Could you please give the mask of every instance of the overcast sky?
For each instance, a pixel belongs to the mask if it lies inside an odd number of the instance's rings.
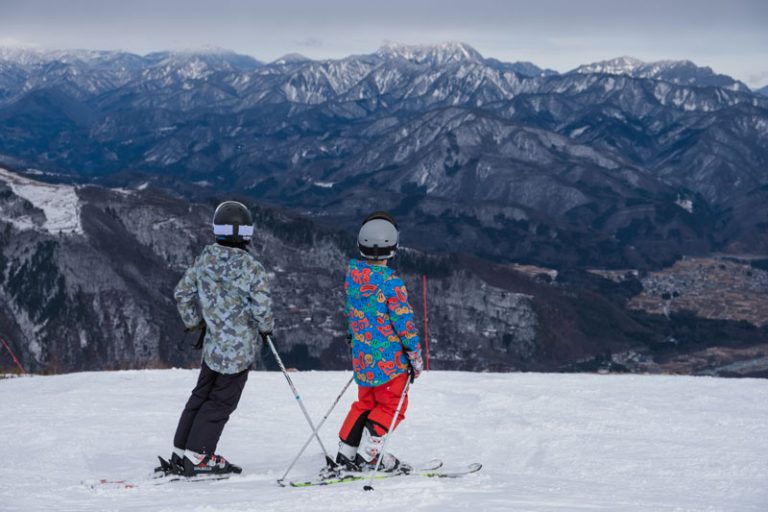
[[[192,49],[207,46],[222,47],[269,61],[294,51],[312,58],[337,58],[351,54],[370,53],[386,42],[421,44],[449,41],[468,42],[485,56],[508,61],[525,60],[563,72],[582,64],[628,54],[644,60],[689,59],[740,79],[752,87],[768,85],[768,0],[505,0],[424,1],[414,0],[282,0],[269,3],[251,0],[0,0],[0,45],[32,45],[54,49],[120,49],[142,54],[162,49]]]

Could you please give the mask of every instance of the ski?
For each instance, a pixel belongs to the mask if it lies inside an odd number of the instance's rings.
[[[96,480],[84,480],[80,483],[85,487],[95,490],[100,489],[132,489],[138,487],[138,484],[125,480],[94,479]]]
[[[348,476],[359,476],[365,473],[332,469],[331,467],[327,466],[322,469],[318,475],[307,482],[315,482],[315,485],[322,485],[318,482],[334,479],[342,479]],[[405,471],[401,469],[389,474],[404,474],[413,471],[432,471],[440,469],[443,465],[443,461],[439,459],[433,459],[427,462],[413,466],[404,463],[403,468],[410,468]],[[291,486],[296,487],[302,485],[294,485],[298,482],[288,480],[288,481],[280,479],[276,482],[282,487]]]
[[[156,468],[152,477],[134,482],[126,480],[115,480],[105,479],[85,480],[80,483],[86,487],[93,489],[132,489],[137,487],[150,485],[155,486],[162,485],[173,482],[185,482],[190,483],[221,480],[225,480],[239,473],[232,473],[206,474],[189,477],[174,473],[172,464],[167,460],[159,456],[160,466]]]
[[[233,475],[227,474],[212,474],[210,475],[200,475],[191,477],[187,477],[179,475],[173,475],[157,477],[153,477],[142,480],[133,481],[125,480],[113,480],[105,479],[83,480],[82,485],[91,489],[130,489],[148,486],[157,486],[175,482],[196,483],[210,481],[227,480]]]
[[[479,463],[473,463],[463,469],[448,471],[442,470],[442,468],[422,468],[414,470],[410,472],[402,472],[380,473],[375,476],[375,480],[381,480],[399,477],[412,477],[443,478],[459,478],[480,471],[483,465]],[[363,481],[370,479],[370,475],[365,473],[347,473],[342,475],[305,481],[291,481],[287,483],[292,487],[305,487],[329,485]]]

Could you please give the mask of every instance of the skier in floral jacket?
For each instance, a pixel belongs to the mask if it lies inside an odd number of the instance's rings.
[[[350,260],[345,283],[347,298],[345,312],[348,322],[348,339],[350,343],[355,379],[358,385],[358,400],[352,405],[339,433],[340,441],[336,462],[347,469],[355,471],[370,469],[377,465],[381,446],[394,417],[398,403],[411,373],[415,379],[423,370],[420,343],[404,283],[386,263],[394,256],[398,247],[399,233],[394,219],[385,212],[376,212],[366,218],[358,234],[358,247],[364,260]],[[392,471],[401,467],[400,461],[391,454],[385,454],[381,463],[381,470]],[[395,425],[404,419],[408,400],[406,396]]]

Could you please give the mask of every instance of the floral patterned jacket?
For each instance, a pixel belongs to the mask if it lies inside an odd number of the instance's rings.
[[[388,266],[372,265],[365,261],[352,259],[349,263],[345,284],[346,296],[345,314],[348,320],[348,331],[352,338],[352,357],[356,383],[362,386],[372,387],[384,384],[398,376],[409,371],[409,361],[405,352],[421,351],[419,339],[413,319],[413,311],[408,301],[406,288],[402,280]]]

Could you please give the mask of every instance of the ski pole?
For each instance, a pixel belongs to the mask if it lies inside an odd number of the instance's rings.
[[[310,443],[319,430],[323,425],[333,410],[354,380],[354,376],[353,375],[343,388],[318,425],[316,430],[314,430],[302,447],[297,455],[290,464],[283,475],[277,482],[282,484],[282,483]]]
[[[336,465],[329,455],[319,436],[315,427],[288,373],[273,343],[270,335],[267,335],[266,338],[271,350],[277,361],[281,370],[287,381],[306,419],[313,431],[313,435],[317,440],[324,453],[326,459],[326,463],[331,467],[335,467]]]
[[[408,391],[411,382],[413,378],[412,374],[407,381],[397,407],[389,429],[382,445],[382,448],[378,455],[377,463],[373,472],[370,477],[369,483],[363,487],[364,490],[369,491],[373,490],[372,484],[375,478],[383,459],[388,442],[388,441],[391,436],[401,409]]]

